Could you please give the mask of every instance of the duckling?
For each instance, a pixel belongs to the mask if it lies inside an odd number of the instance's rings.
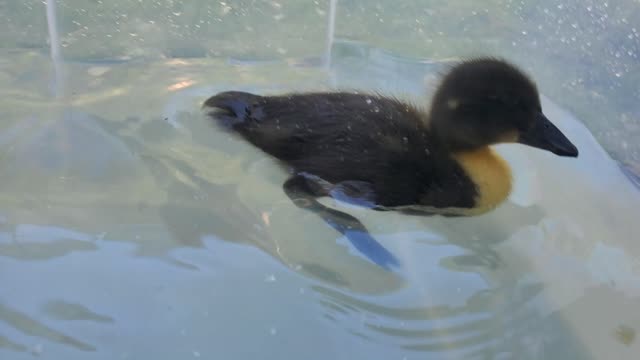
[[[367,93],[329,92],[296,93],[276,96],[262,96],[236,91],[222,92],[207,99],[203,106],[222,128],[230,130],[291,168],[292,175],[282,187],[296,205],[317,213],[329,224],[358,246],[370,250],[377,246],[364,226],[355,217],[321,205],[316,198],[326,196],[379,211],[394,210],[412,214],[455,216],[471,216],[483,214],[499,206],[510,195],[512,183],[510,167],[490,146],[502,143],[518,143],[545,150],[564,157],[578,157],[578,150],[567,138],[543,113],[537,87],[531,79],[515,66],[504,60],[491,58],[479,58],[459,62],[445,74],[433,97],[428,111],[393,97]]]

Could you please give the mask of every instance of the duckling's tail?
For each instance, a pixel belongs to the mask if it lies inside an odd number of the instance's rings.
[[[218,124],[227,129],[231,129],[236,131],[240,131],[255,122],[260,120],[263,115],[259,104],[260,96],[244,92],[236,91],[229,91],[219,93],[211,97],[204,102],[203,107],[208,110],[208,114],[211,118],[216,120]]]

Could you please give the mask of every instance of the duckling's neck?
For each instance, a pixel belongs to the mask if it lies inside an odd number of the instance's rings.
[[[511,192],[512,186],[512,176],[510,168],[506,161],[492,149],[488,145],[480,148],[455,152],[453,156],[476,186],[477,194],[474,207],[468,210],[470,214],[480,214],[492,210],[505,200]]]

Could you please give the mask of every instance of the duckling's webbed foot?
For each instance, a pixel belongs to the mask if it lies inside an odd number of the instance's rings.
[[[288,197],[299,207],[315,213],[334,229],[347,238],[348,241],[352,243],[354,247],[370,260],[383,268],[388,269],[399,266],[399,261],[387,250],[374,239],[363,224],[356,218],[350,215],[340,211],[326,207],[317,200],[317,197],[327,195],[325,184],[314,181],[313,177],[301,175],[295,175],[287,180],[284,184],[283,188]]]

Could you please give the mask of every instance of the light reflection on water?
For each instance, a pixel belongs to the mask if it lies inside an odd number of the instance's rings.
[[[489,215],[468,219],[421,218],[351,209],[404,264],[399,272],[389,272],[374,265],[315,217],[300,211],[286,200],[280,188],[286,174],[274,162],[242,142],[215,132],[197,110],[204,96],[228,88],[273,92],[291,88],[362,87],[422,93],[422,72],[437,72],[443,64],[403,60],[354,43],[337,43],[330,78],[315,66],[293,67],[283,64],[229,64],[200,60],[139,65],[113,64],[98,70],[92,65],[68,64],[70,93],[55,102],[46,95],[24,99],[14,95],[29,92],[35,83],[17,82],[12,97],[3,97],[9,120],[0,126],[2,176],[0,230],[0,356],[12,359],[30,358],[34,354],[49,358],[262,358],[490,358],[518,359],[557,358],[630,358],[640,345],[620,340],[620,328],[631,334],[640,329],[639,306],[638,247],[635,243],[638,192],[575,120],[545,100],[553,120],[573,134],[582,153],[579,161],[569,162],[533,152],[501,148],[516,165],[516,175],[527,184],[510,202]],[[28,58],[38,68],[37,54],[15,54],[17,62]],[[394,78],[386,85],[375,80]]]

